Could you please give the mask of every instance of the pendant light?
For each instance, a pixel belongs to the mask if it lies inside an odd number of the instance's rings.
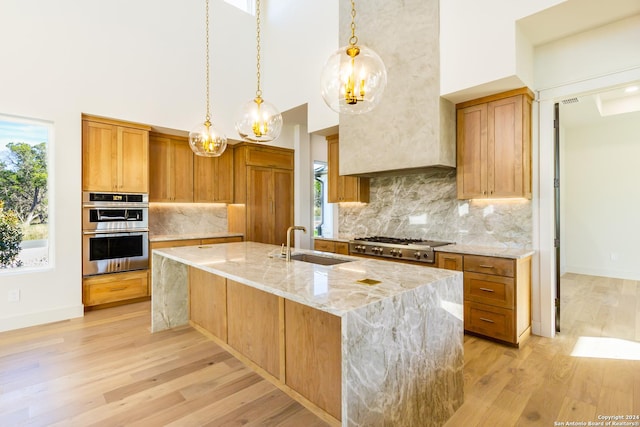
[[[260,0],[256,0],[256,32],[257,50],[256,63],[257,75],[257,88],[255,97],[244,104],[239,111],[235,125],[237,132],[243,140],[253,142],[268,142],[277,139],[280,135],[282,128],[282,116],[275,106],[262,98],[260,61],[261,57],[260,34]]]
[[[363,45],[358,45],[358,38],[355,34],[356,27],[355,22],[356,13],[354,0],[351,0],[351,35],[348,45],[341,47],[330,56],[324,66],[321,75],[321,94],[326,104],[333,110],[339,113],[350,114],[361,114],[371,111],[381,100],[387,81],[387,74],[384,64],[376,52]]]
[[[196,155],[208,157],[218,157],[225,151],[227,144],[227,137],[215,128],[211,122],[210,113],[210,82],[209,49],[209,0],[206,0],[206,117],[204,123],[197,125],[189,134],[189,143],[192,150]]]

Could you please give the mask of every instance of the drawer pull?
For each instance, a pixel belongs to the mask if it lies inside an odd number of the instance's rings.
[[[482,321],[490,323],[496,323],[493,320],[481,317],[479,319]]]
[[[448,260],[456,260],[456,258],[452,257],[443,257],[443,259]]]
[[[479,267],[484,268],[495,268],[492,265],[480,264]]]
[[[482,287],[478,288],[482,291],[487,292],[493,293],[496,292],[492,289]]]
[[[110,292],[122,291],[123,290],[127,289],[127,286],[122,286],[124,287],[110,288]]]

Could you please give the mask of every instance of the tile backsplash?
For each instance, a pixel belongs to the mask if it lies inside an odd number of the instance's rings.
[[[185,235],[201,233],[211,233],[224,232],[228,230],[227,211],[227,206],[223,204],[187,203],[150,203],[149,212],[149,230],[151,236],[158,235]]]
[[[457,200],[456,195],[456,171],[452,169],[434,169],[425,173],[401,176],[377,177],[371,178],[370,185],[371,196],[368,204],[344,203],[339,205],[339,237],[347,239],[372,235],[413,238],[421,238],[453,242],[461,244],[531,249],[532,245],[532,205],[530,200]]]

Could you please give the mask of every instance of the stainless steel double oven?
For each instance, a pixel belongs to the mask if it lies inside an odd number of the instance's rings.
[[[83,192],[82,211],[83,245],[83,276],[147,269],[149,264],[148,225],[148,194],[114,193],[105,193]]]

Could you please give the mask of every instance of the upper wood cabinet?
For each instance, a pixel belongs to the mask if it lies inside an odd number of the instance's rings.
[[[234,150],[229,144],[221,156],[217,157],[207,157],[194,155],[194,202],[200,202],[233,203],[233,160]]]
[[[328,154],[328,203],[351,202],[360,202],[369,203],[369,178],[364,178],[348,176],[343,176],[339,174],[339,142],[338,135],[327,136]]]
[[[457,114],[457,199],[498,198],[531,198],[531,106],[533,95],[527,88],[524,88],[463,103],[456,106]]]
[[[194,156],[187,138],[176,136],[151,133],[149,139],[150,176],[149,197],[150,202],[192,202],[194,198],[193,169],[194,165]]]
[[[252,241],[279,245],[286,241],[286,229],[293,225],[294,215],[293,200],[294,196],[293,159],[293,150],[276,147],[261,146],[249,143],[242,143],[235,146],[234,155],[234,202],[238,205],[233,205],[229,218],[229,231],[244,233],[246,241]]]
[[[82,139],[83,153],[83,182],[82,187],[84,191],[126,192],[147,193],[149,189],[149,162],[148,155],[149,127],[144,125],[101,118],[93,116],[83,115],[83,135]]]

